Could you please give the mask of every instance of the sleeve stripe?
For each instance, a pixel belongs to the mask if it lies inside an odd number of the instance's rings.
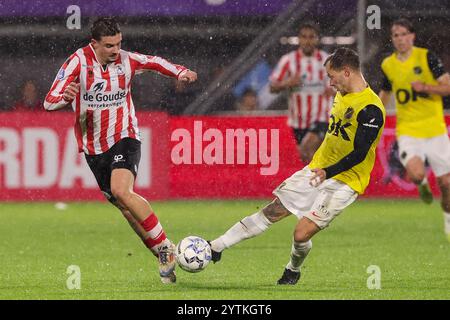
[[[155,71],[163,75],[169,76],[175,78],[177,78],[181,72],[187,69],[186,67],[179,65],[173,64],[166,60],[160,57],[156,56],[145,55],[136,53],[131,53],[130,51],[129,56],[130,64],[133,70],[138,71],[143,71],[148,70]]]
[[[62,79],[58,79],[58,75],[55,79],[50,90],[46,96],[44,105],[45,109],[50,110],[54,110],[62,107],[68,103],[63,99],[62,95],[66,87],[79,75],[80,71],[80,62],[78,56],[74,53],[63,65],[60,70],[63,70],[64,74]]]

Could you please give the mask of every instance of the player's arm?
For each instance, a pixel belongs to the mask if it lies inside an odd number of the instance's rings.
[[[387,106],[390,100],[392,91],[392,85],[384,71],[382,70],[381,90],[379,93],[379,96],[384,106]]]
[[[411,83],[413,90],[419,93],[423,93],[440,95],[443,96],[450,95],[450,76],[447,72],[437,79],[438,84],[436,85],[427,84],[420,82],[415,82]]]
[[[48,111],[54,111],[65,107],[73,101],[79,93],[79,87],[80,61],[78,57],[75,53],[62,65],[52,85],[50,90],[47,94],[44,101],[44,108]]]
[[[156,56],[147,55],[136,53],[130,53],[130,59],[131,65],[137,75],[138,74],[147,71],[153,71],[165,76],[175,78],[180,81],[193,82],[197,80],[197,73],[181,65],[174,64],[160,57]]]
[[[311,180],[315,185],[319,184],[326,179],[334,177],[340,173],[348,170],[362,162],[366,157],[372,144],[375,142],[384,123],[384,119],[383,114],[379,107],[370,104],[360,111],[357,118],[358,124],[354,140],[354,150],[348,154],[335,164],[325,168],[311,170],[316,174]]]
[[[434,94],[443,96],[450,95],[450,76],[445,70],[443,65],[441,61],[434,53],[429,51],[427,54],[427,58],[429,67],[434,77],[438,83],[437,85],[428,84],[418,81],[411,83],[412,89],[417,92],[420,93]]]
[[[284,90],[291,89],[291,88],[301,86],[301,79],[299,75],[296,75],[281,81],[275,81],[271,82],[270,87],[271,94],[272,93],[276,93],[280,92]]]

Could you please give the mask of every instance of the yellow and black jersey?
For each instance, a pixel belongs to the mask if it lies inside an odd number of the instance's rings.
[[[439,82],[435,81],[445,73],[443,66],[439,59],[433,53],[428,50],[423,48],[413,47],[412,53],[408,59],[404,61],[400,61],[395,52],[391,55],[383,60],[381,67],[383,72],[382,90],[394,92],[396,103],[397,125],[396,131],[397,136],[406,135],[418,138],[429,138],[447,133],[447,131],[444,119],[442,97],[437,95],[422,93],[418,93],[412,90],[411,83],[416,81],[420,81],[427,84],[435,85]]]
[[[360,92],[347,94],[343,96],[338,92],[336,95],[330,117],[329,127],[323,142],[315,154],[309,166],[311,169],[318,168],[325,169],[327,178],[332,178],[344,182],[359,194],[363,193],[370,181],[370,175],[374,165],[376,155],[375,151],[383,129],[385,120],[385,110],[381,101],[371,88],[367,87],[366,89]]]

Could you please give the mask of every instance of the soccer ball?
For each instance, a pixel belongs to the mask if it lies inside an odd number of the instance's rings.
[[[206,240],[197,236],[188,236],[180,241],[177,245],[175,253],[177,262],[181,269],[193,273],[198,272],[204,269],[209,263],[211,259],[211,250],[210,246]]]

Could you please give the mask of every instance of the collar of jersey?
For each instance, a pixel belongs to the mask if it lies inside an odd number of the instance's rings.
[[[370,88],[368,84],[367,84],[366,88],[363,90],[359,92],[356,92],[348,93],[345,95],[344,96],[339,92],[341,99],[348,99],[349,97],[351,98],[356,96],[365,94]]]
[[[394,57],[398,63],[405,64],[410,62],[414,55],[416,51],[417,47],[413,45],[412,50],[410,55],[406,60],[402,61],[398,58],[398,54],[396,50],[394,56]]]

